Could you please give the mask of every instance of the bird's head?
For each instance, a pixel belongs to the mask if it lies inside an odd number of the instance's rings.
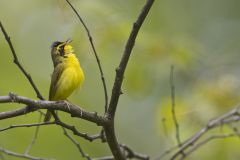
[[[54,63],[54,66],[60,62],[61,62],[62,57],[63,58],[67,58],[68,54],[73,54],[74,51],[72,46],[69,44],[73,41],[71,39],[67,39],[69,40],[62,42],[56,41],[52,43],[51,48],[51,53],[52,59]]]
[[[66,40],[68,41],[61,42],[57,41],[53,42],[51,46],[52,52],[52,54],[56,54],[60,56],[64,56],[68,54],[73,53],[73,47],[69,44],[73,41],[70,39]]]

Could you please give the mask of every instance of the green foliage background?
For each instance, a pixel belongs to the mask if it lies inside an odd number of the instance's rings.
[[[180,125],[181,139],[186,139],[202,127],[211,119],[229,110],[239,102],[240,80],[239,76],[240,40],[240,0],[181,0],[156,0],[156,1],[139,34],[125,76],[123,87],[124,94],[120,97],[116,120],[116,128],[119,141],[127,144],[139,152],[145,153],[153,157],[159,155],[166,149],[176,144],[174,127],[171,116],[171,106],[169,76],[171,64],[175,66],[174,78],[176,89],[176,99],[177,115]],[[71,96],[69,100],[84,107],[87,111],[96,111],[103,114],[104,102],[104,96],[98,68],[85,32],[75,15],[64,0],[51,0],[46,1],[36,0],[0,0],[0,19],[11,37],[20,61],[32,77],[44,97],[48,97],[48,91],[52,69],[52,64],[50,56],[50,46],[53,41],[72,38],[76,53],[86,74],[86,80],[82,89]],[[120,59],[133,22],[145,1],[141,0],[124,1],[120,0],[113,1],[109,0],[72,0],[74,4],[90,29],[105,73],[109,96],[112,88],[116,68]],[[59,160],[74,159],[82,159],[76,148],[63,134],[62,129],[58,126],[42,126],[40,130],[39,136],[31,152],[32,155],[43,157],[52,157]],[[23,75],[12,61],[11,52],[1,33],[0,40],[0,95],[6,95],[10,92],[37,99],[33,90]],[[237,160],[240,155],[239,150],[240,144],[238,138],[210,142],[192,155],[189,159],[216,159],[223,160],[228,159]],[[21,128],[0,132],[0,146],[19,152],[23,152],[30,142],[35,130],[34,128]],[[110,154],[107,144],[103,144],[99,141],[91,143],[76,137],[83,148],[91,157],[98,157]],[[77,119],[71,119],[68,115],[60,113],[64,120],[75,125],[80,131],[95,134],[101,129],[90,123]],[[37,121],[39,116],[36,112],[20,117],[0,121],[0,128],[5,127],[11,124],[32,123]],[[0,112],[22,107],[20,105],[15,105],[0,104]],[[226,127],[215,131],[224,133],[231,130]],[[17,158],[5,156],[8,160],[13,160]]]

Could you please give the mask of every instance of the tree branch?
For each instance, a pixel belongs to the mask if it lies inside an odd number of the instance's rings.
[[[28,154],[33,146],[37,138],[39,132],[40,126],[41,125],[37,126],[33,137],[31,142],[28,146],[25,152],[25,154]],[[41,123],[42,121],[42,114],[40,114],[39,117],[38,123]]]
[[[68,134],[66,130],[65,129],[65,128],[72,131],[74,135],[76,135],[80,137],[82,137],[87,140],[91,142],[97,139],[101,138],[102,134],[101,136],[101,133],[94,135],[89,135],[86,133],[82,133],[78,131],[75,127],[76,126],[72,126],[65,123],[61,121],[57,115],[58,114],[53,114],[55,120],[55,124],[62,126],[65,135]],[[67,137],[69,137],[68,135]]]
[[[240,121],[239,107],[236,107],[236,108],[225,114],[219,117],[208,122],[208,124],[203,128],[195,134],[190,138],[183,142],[182,145],[177,151],[171,158],[171,160],[174,160],[181,155],[184,156],[185,156],[185,150],[186,150],[191,147],[193,147],[198,140],[204,135],[211,130],[215,128],[226,124],[230,124],[235,122]]]
[[[28,124],[23,124],[15,125],[11,125],[8,127],[2,128],[1,127],[0,132],[5,131],[11,129],[17,128],[28,127],[32,127],[45,125],[49,125],[56,124],[55,122],[42,122],[44,123],[40,123]]]
[[[120,145],[126,152],[126,157],[129,158],[133,158],[141,160],[149,160],[149,156],[147,155],[142,154],[134,152],[131,148],[124,144],[120,144]]]
[[[231,133],[227,134],[222,134],[216,135],[212,135],[205,139],[200,142],[199,142],[190,149],[189,151],[185,152],[184,156],[183,156],[179,159],[182,160],[186,158],[192,153],[196,150],[199,149],[199,148],[207,143],[208,143],[213,140],[220,139],[222,139],[234,137],[239,137],[240,135],[240,133]]]
[[[11,111],[5,112],[1,112],[0,115],[0,120],[3,119],[15,117],[29,113],[35,111],[39,109],[47,109],[58,110],[66,112],[71,114],[72,117],[77,117],[94,123],[101,126],[105,125],[107,121],[105,117],[97,115],[97,113],[95,112],[88,112],[79,107],[79,106],[68,103],[68,104],[64,101],[56,101],[38,100],[40,101],[29,99],[29,98],[16,95],[16,94],[11,93],[7,96],[0,96],[0,103],[19,103],[24,104],[29,106],[23,108]]]
[[[8,155],[17,157],[31,160],[51,160],[49,159],[43,158],[31,156],[30,155],[17,153],[3,148],[1,147],[0,146],[0,150],[3,154],[4,153]]]
[[[170,79],[171,95],[172,107],[171,112],[172,110],[172,116],[175,127],[176,133],[176,138],[178,146],[181,147],[181,142],[180,135],[179,126],[176,115],[175,108],[175,93],[174,78],[174,67],[172,64],[170,74]]]
[[[92,36],[91,35],[90,31],[79,14],[77,11],[69,1],[70,0],[66,0],[66,1],[77,16],[79,20],[85,29],[87,33],[87,35],[89,39],[89,41],[91,45],[92,49],[96,59],[100,73],[101,78],[103,86],[105,98],[105,112],[107,111],[108,103],[108,96],[106,84],[104,75],[101,63],[96,50],[94,45]]]
[[[70,135],[68,133],[65,128],[62,128],[64,132],[64,135],[70,139],[78,149],[83,158],[86,158],[88,160],[92,160],[89,156],[89,155],[85,153],[78,142]]]
[[[234,133],[215,135],[210,136],[207,138],[199,142],[200,138],[201,138],[211,130],[212,130],[218,127],[222,127],[224,125],[229,125],[240,121],[240,106],[238,106],[233,109],[227,113],[224,114],[214,119],[209,121],[205,127],[204,127],[193,135],[193,136],[186,140],[181,143],[181,147],[177,146],[172,147],[168,149],[158,156],[153,159],[155,160],[159,160],[163,159],[166,155],[171,155],[171,160],[179,159],[183,159],[191,153],[196,150],[201,146],[206,143],[214,139],[225,138],[236,136],[240,136],[240,132],[237,131],[235,127],[233,130],[236,133]],[[174,152],[173,153],[173,154],[170,153]]]
[[[177,144],[176,146],[174,146],[170,148],[168,148],[168,149],[164,151],[159,155],[152,159],[155,160],[160,160],[164,158],[166,156],[170,154],[179,147],[178,146]]]

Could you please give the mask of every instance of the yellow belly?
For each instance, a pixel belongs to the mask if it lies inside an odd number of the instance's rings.
[[[72,92],[80,86],[81,86],[84,79],[83,73],[79,71],[72,67],[68,67],[70,68],[65,69],[62,74],[57,84],[57,86],[58,86],[55,94],[52,100],[64,100],[72,94]]]

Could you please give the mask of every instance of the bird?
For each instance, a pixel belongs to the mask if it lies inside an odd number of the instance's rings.
[[[82,68],[80,64],[80,62],[74,53],[73,47],[69,44],[73,41],[69,39],[63,42],[56,41],[52,43],[51,48],[51,55],[54,69],[52,74],[51,77],[51,83],[49,91],[49,100],[52,101],[61,101],[61,100],[65,101],[77,88],[81,87],[85,79],[85,76]],[[49,110],[48,109],[44,119],[44,123],[50,121],[52,114],[53,111]]]

